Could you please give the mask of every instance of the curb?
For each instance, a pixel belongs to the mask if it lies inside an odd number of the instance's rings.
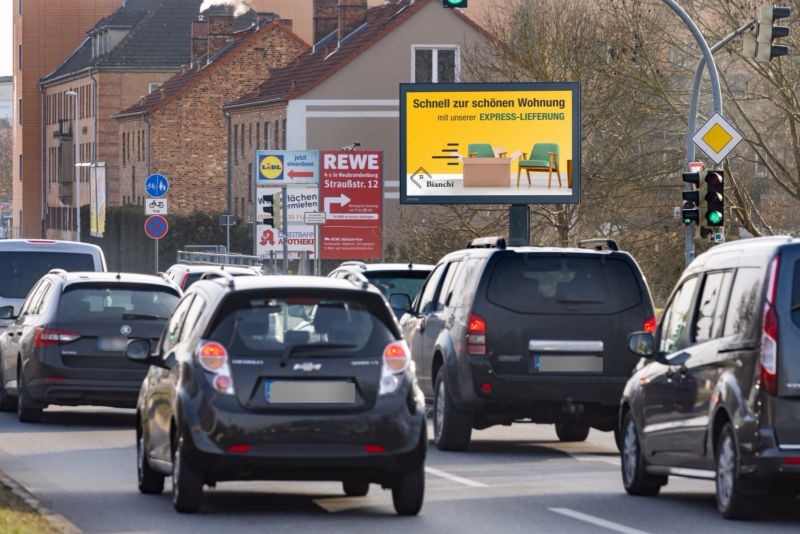
[[[62,515],[51,510],[43,505],[39,499],[30,491],[21,484],[0,470],[0,482],[11,490],[17,496],[38,513],[54,528],[58,531],[64,534],[80,534],[81,530]]]

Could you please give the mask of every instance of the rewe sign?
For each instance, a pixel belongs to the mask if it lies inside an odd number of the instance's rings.
[[[322,151],[321,156],[320,185],[320,203],[325,213],[326,221],[321,227],[321,244],[320,255],[322,259],[380,259],[382,248],[382,151]]]

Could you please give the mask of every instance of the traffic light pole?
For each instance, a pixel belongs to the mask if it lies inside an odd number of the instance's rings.
[[[675,0],[663,0],[682,20],[692,33],[702,53],[704,63],[708,65],[711,82],[714,111],[722,116],[722,104],[721,91],[718,73],[711,49],[697,26],[691,18]],[[685,267],[689,265],[694,258],[694,226],[690,224],[685,227],[684,241],[685,245],[685,253],[684,257]],[[686,160],[685,164],[687,169],[689,163],[693,161],[694,155],[694,144],[687,147]],[[695,102],[694,111],[690,110],[689,121],[695,121],[697,107]],[[691,185],[687,183],[684,187],[687,191],[691,190]],[[695,130],[692,126],[692,135]]]

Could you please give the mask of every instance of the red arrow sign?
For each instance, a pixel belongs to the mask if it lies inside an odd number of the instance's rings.
[[[297,171],[293,169],[287,172],[287,176],[288,175],[290,179],[299,178],[312,178],[314,175],[313,171]]]

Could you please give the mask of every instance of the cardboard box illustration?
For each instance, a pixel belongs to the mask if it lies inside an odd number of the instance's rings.
[[[463,158],[463,187],[510,187],[510,170],[511,158],[504,157],[500,158],[483,158],[473,157],[473,158]]]

